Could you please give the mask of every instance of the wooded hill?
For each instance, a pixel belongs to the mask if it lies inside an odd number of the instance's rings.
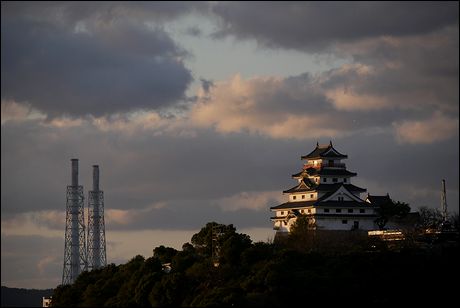
[[[385,243],[370,242],[360,235],[349,237],[344,245],[344,238],[337,239],[343,244],[338,246],[336,240],[331,239],[328,245],[316,245],[311,234],[298,228],[294,230],[291,236],[274,243],[252,243],[248,235],[237,233],[233,225],[220,225],[214,222],[208,224],[178,251],[162,246],[153,249],[153,256],[146,259],[138,255],[125,264],[118,266],[111,264],[102,269],[82,273],[73,285],[57,287],[54,292],[53,306],[60,307],[84,306],[88,307],[105,306],[121,307],[136,306],[142,307],[159,306],[225,306],[286,307],[315,302],[345,304],[351,303],[388,304],[407,302],[413,304],[434,301],[438,304],[452,300],[457,282],[448,282],[458,277],[458,245],[437,245],[421,248],[409,243],[403,243],[395,250],[388,249]],[[212,259],[212,248],[219,253],[219,267],[214,266]],[[171,263],[171,272],[164,271],[163,263]],[[213,243],[213,229],[221,232]]]

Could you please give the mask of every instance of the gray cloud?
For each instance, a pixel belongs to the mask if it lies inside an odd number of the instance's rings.
[[[271,228],[269,206],[284,201],[282,191],[296,184],[290,176],[302,167],[300,156],[309,153],[316,144],[332,141],[338,150],[349,155],[348,169],[359,174],[352,181],[372,194],[389,194],[393,199],[409,203],[414,211],[421,205],[439,209],[440,179],[446,179],[449,210],[458,212],[459,193],[458,88],[458,3],[245,3],[147,2],[139,3],[7,2],[2,4],[2,125],[1,129],[2,281],[10,286],[27,287],[54,286],[60,282],[62,272],[65,190],[70,181],[70,158],[80,158],[80,179],[86,194],[91,184],[91,165],[100,164],[101,187],[104,191],[109,260],[123,262],[140,252],[150,256],[153,243],[180,246],[188,231],[191,235],[209,221],[233,224],[239,228]],[[314,75],[308,72],[290,77],[268,76],[240,77],[246,73],[223,80],[200,79],[202,87],[196,97],[186,98],[184,93],[192,80],[192,74],[183,63],[190,55],[166,31],[168,23],[187,14],[221,16],[220,38],[232,35],[240,39],[255,39],[262,46],[320,52],[325,50],[347,60],[345,64]],[[178,36],[200,35],[209,25],[199,23]],[[210,6],[214,13],[206,15]]]
[[[65,114],[76,115],[92,114],[99,115],[136,109],[155,109],[176,104],[185,98],[184,93],[192,80],[191,72],[185,67],[182,60],[188,53],[178,46],[161,27],[148,28],[144,25],[124,19],[118,19],[108,24],[78,28],[60,27],[57,22],[30,19],[19,14],[16,19],[14,12],[10,17],[8,6],[2,14],[2,54],[1,58],[2,70],[2,99],[26,102],[52,116]]]
[[[64,242],[64,238],[54,237],[46,237],[30,235],[25,236],[15,235],[7,236],[2,233],[1,240],[1,247],[2,251],[1,262],[1,274],[2,284],[6,282],[8,287],[32,288],[48,288],[57,286],[61,282],[62,274],[62,262]]]
[[[54,2],[46,1],[21,1],[21,3],[5,1],[5,10],[2,10],[2,19],[10,17],[17,18],[24,18],[37,21],[49,21],[62,27],[74,28],[78,22],[89,22],[92,27],[107,25],[117,20],[128,17],[139,21],[162,22],[170,20],[192,12],[206,11],[208,6],[205,2],[176,1],[139,2],[123,1],[112,2],[102,1],[94,1],[90,3],[83,3],[79,1]]]
[[[79,126],[67,128],[44,126],[35,122],[18,124],[7,122],[2,127],[2,214],[11,217],[25,212],[49,210],[65,211],[65,188],[70,178],[70,158],[80,157],[80,176],[86,192],[91,184],[91,164],[101,165],[101,187],[105,192],[106,210],[146,211],[139,218],[124,225],[119,223],[117,228],[159,228],[174,229],[199,227],[205,220],[219,219],[232,220],[245,226],[266,226],[269,212],[261,208],[251,210],[242,208],[225,213],[218,201],[243,192],[281,191],[294,185],[290,176],[301,168],[300,156],[310,151],[316,143],[315,135],[306,140],[284,139],[275,139],[246,134],[221,134],[207,130],[198,130],[195,136],[183,136],[158,129],[146,129],[127,134],[122,131],[102,131],[86,122]],[[440,178],[446,178],[454,193],[458,184],[458,142],[451,139],[429,144],[399,144],[389,130],[374,131],[362,128],[356,134],[333,139],[338,149],[348,154],[350,168],[366,180],[362,184],[365,188],[367,180],[387,188],[390,193],[408,184],[420,190],[432,191]],[[413,205],[426,204],[436,206],[440,197],[435,188],[435,193],[421,199],[407,194],[397,194],[398,198],[404,201],[409,199]],[[455,204],[459,200],[455,195],[449,199]],[[378,144],[370,147],[378,139]]]
[[[277,185],[266,185],[283,173],[281,161],[277,163],[273,161],[276,156],[286,151],[286,146],[281,144],[269,145],[264,139],[258,140],[251,137],[231,136],[221,138],[217,133],[202,131],[199,137],[194,138],[155,134],[155,130],[138,131],[135,138],[122,132],[103,132],[90,125],[85,125],[63,129],[43,126],[36,123],[24,123],[19,126],[8,122],[2,126],[2,178],[8,179],[2,182],[2,213],[31,211],[49,209],[64,209],[65,195],[65,186],[69,184],[70,157],[80,157],[81,181],[89,189],[91,178],[91,164],[101,164],[101,187],[106,190],[107,203],[112,209],[142,208],[159,201],[170,201],[188,199],[194,200],[211,199],[233,195],[238,192],[277,189]],[[263,168],[271,160],[271,168]],[[255,175],[261,179],[253,181]],[[25,189],[28,193],[22,194]]]
[[[216,37],[231,35],[241,39],[255,39],[264,46],[296,49],[314,51],[318,51],[339,42],[349,42],[379,36],[404,36],[424,33],[439,29],[445,26],[458,24],[458,3],[452,2],[419,2],[415,3],[361,2],[314,2],[304,3],[283,1],[266,3],[254,2],[219,2],[212,5],[212,12],[221,18],[221,29],[214,33]]]

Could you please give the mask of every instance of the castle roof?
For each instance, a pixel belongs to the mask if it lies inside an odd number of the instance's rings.
[[[360,208],[364,207],[368,208],[372,206],[365,202],[349,201],[328,201],[312,200],[310,201],[288,202],[275,206],[269,208],[272,210],[293,209],[297,209],[309,207],[313,207],[329,208],[327,207],[336,208]]]
[[[302,176],[305,175],[314,176],[319,175],[319,176],[323,175],[332,176],[334,175],[339,176],[356,176],[357,174],[358,173],[351,172],[345,169],[332,169],[324,168],[317,170],[319,169],[313,168],[309,168],[305,170],[304,170],[292,175],[293,178],[297,178]]]
[[[287,190],[283,191],[283,193],[290,193],[301,192],[314,191],[316,186],[316,184],[312,183],[307,179],[303,178],[298,185],[295,186]]]
[[[343,185],[345,188],[351,192],[366,192],[367,190],[368,189],[361,188],[352,184],[347,184],[338,183],[334,184],[319,184],[316,188],[315,190],[320,191],[325,191],[329,192],[332,191],[334,192]]]
[[[330,192],[334,192],[338,189],[343,185],[345,188],[351,192],[366,192],[368,189],[361,188],[352,184],[334,183],[336,184],[318,184],[312,183],[307,179],[303,178],[299,184],[287,190],[284,190],[283,193],[291,193],[310,192],[315,191]]]
[[[277,206],[270,207],[270,209],[288,209],[303,208],[307,207],[312,206],[318,201],[316,200],[312,200],[310,201],[291,202],[288,202],[281,204]]]
[[[287,202],[277,206],[272,207],[269,209],[288,209],[303,208],[311,206],[320,207],[341,207],[345,208],[354,207],[365,207],[374,206],[374,204],[366,202],[356,197],[358,199],[355,201],[337,201],[333,200],[323,201],[332,195],[343,186],[344,188],[349,190],[350,193],[352,193],[353,189],[349,189],[351,185],[351,187],[360,188],[350,184],[344,184],[340,183],[338,184],[333,184],[328,188],[333,188],[320,198],[316,200],[305,201],[295,202]],[[325,183],[321,185],[326,185]]]
[[[373,196],[369,194],[368,195],[366,199],[366,200],[373,205],[378,206],[379,206],[388,202],[392,202],[392,201],[388,194],[387,195],[379,196],[375,195]]]
[[[329,145],[325,145],[327,146],[317,144],[316,148],[310,153],[304,156],[301,156],[301,159],[311,159],[332,158],[347,158],[347,155],[342,154],[335,149],[330,141]]]

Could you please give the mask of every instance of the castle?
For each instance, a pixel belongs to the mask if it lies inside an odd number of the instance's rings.
[[[349,157],[337,151],[331,142],[327,145],[321,146],[317,143],[316,148],[310,153],[300,158],[305,161],[301,171],[291,176],[298,181],[297,185],[282,192],[288,196],[288,202],[270,208],[276,215],[270,219],[274,222],[274,229],[279,233],[288,233],[297,218],[304,215],[308,218],[312,229],[319,230],[372,230],[377,228],[374,222],[378,216],[376,211],[381,203],[390,200],[389,196],[373,196],[367,195],[366,199],[361,199],[361,194],[366,193],[366,189],[353,185],[351,180],[358,173],[348,171],[343,160]]]

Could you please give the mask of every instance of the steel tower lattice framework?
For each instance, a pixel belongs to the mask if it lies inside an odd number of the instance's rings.
[[[442,182],[442,186],[441,201],[441,207],[443,219],[444,222],[446,222],[448,218],[447,205],[446,198],[446,194],[445,181],[443,178]]]
[[[72,165],[71,173],[72,185],[67,186],[66,203],[66,218],[65,237],[64,260],[62,283],[63,285],[72,284],[81,272],[87,270],[87,258],[84,216],[84,203],[83,186],[78,185],[78,159],[71,159]]]
[[[88,264],[89,270],[101,268],[107,265],[106,252],[105,227],[104,216],[104,199],[103,192],[99,188],[99,165],[93,165],[93,190],[89,191],[88,202]]]

